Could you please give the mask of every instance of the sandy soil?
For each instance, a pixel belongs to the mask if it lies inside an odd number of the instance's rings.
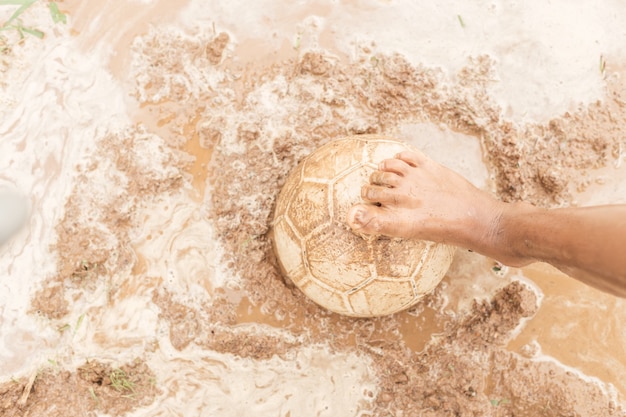
[[[574,195],[590,185],[585,172],[617,160],[626,146],[626,110],[623,83],[617,76],[607,76],[605,99],[542,123],[517,124],[505,118],[488,90],[497,77],[494,61],[487,55],[471,57],[457,74],[447,74],[439,68],[414,65],[400,54],[374,52],[375,45],[360,44],[355,58],[319,47],[303,51],[295,44],[295,57],[264,64],[241,64],[232,34],[207,29],[191,35],[169,28],[154,28],[135,40],[132,49],[132,94],[138,105],[134,127],[107,132],[95,139],[95,157],[80,164],[61,221],[55,225],[57,269],[33,294],[30,311],[57,328],[61,336],[68,331],[71,304],[88,303],[90,316],[104,315],[132,295],[141,295],[156,313],[174,351],[197,349],[261,361],[276,357],[289,361],[302,346],[326,345],[331,353],[353,352],[373,365],[377,390],[364,390],[359,416],[626,416],[617,396],[593,379],[553,362],[538,359],[538,349],[528,344],[520,355],[507,349],[507,343],[541,307],[535,287],[506,276],[500,288],[452,317],[443,312],[448,298],[441,286],[403,315],[371,319],[354,319],[331,314],[310,301],[281,275],[272,251],[270,221],[276,197],[289,171],[313,149],[340,136],[367,133],[398,134],[400,125],[429,122],[479,139],[497,196],[506,201],[526,200],[546,208],[571,204]],[[0,411],[6,416],[119,415],[151,405],[167,389],[144,358],[117,366],[99,357],[68,370],[53,363],[35,374],[0,383]],[[165,205],[189,192],[203,207],[202,216],[214,226],[215,240],[224,250],[221,262],[233,285],[195,289],[201,296],[180,293],[168,286],[168,277],[146,274],[146,253],[137,250],[137,239],[144,227],[146,206]],[[418,316],[429,309],[443,327],[418,350],[407,347],[401,319]],[[161,349],[157,338],[143,341],[144,356]],[[243,326],[243,315],[278,329]],[[114,383],[122,374],[129,382],[124,388]],[[104,287],[107,296],[93,301]]]

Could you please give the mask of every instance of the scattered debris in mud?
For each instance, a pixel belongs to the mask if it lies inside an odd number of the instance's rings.
[[[0,384],[0,410],[3,416],[9,417],[18,416],[84,416],[96,416],[96,411],[113,415],[122,415],[127,412],[151,403],[160,392],[156,387],[157,382],[152,372],[142,360],[135,361],[116,367],[96,361],[87,362],[72,372],[59,369],[57,364],[35,373],[28,379],[22,378]]]

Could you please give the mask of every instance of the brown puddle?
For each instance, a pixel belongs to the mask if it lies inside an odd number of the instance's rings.
[[[518,353],[528,343],[538,342],[542,353],[549,356],[590,376],[596,377],[603,381],[614,384],[619,391],[626,395],[626,347],[623,330],[626,325],[626,307],[623,300],[596,290],[575,280],[546,264],[534,264],[522,270],[523,274],[539,286],[544,294],[541,306],[536,316],[529,321],[518,336],[509,343],[508,348]]]
[[[197,109],[195,116],[183,127],[183,134],[188,140],[183,146],[183,150],[191,155],[196,156],[188,172],[193,176],[192,185],[195,191],[192,197],[195,201],[200,202],[204,200],[205,194],[207,187],[207,177],[210,171],[209,166],[215,144],[207,144],[201,143],[199,134],[197,128],[197,124],[204,109]]]

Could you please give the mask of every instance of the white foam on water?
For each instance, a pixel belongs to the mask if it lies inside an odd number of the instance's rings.
[[[30,305],[30,297],[43,280],[53,277],[56,271],[56,254],[50,248],[56,241],[55,225],[63,218],[65,200],[72,189],[76,166],[94,147],[94,139],[100,130],[128,121],[123,111],[122,94],[116,87],[110,75],[101,64],[101,58],[96,54],[84,54],[77,52],[67,28],[63,26],[53,26],[47,8],[37,3],[26,16],[46,32],[45,42],[31,36],[9,56],[10,65],[3,79],[5,86],[1,89],[2,101],[7,104],[0,109],[0,176],[29,197],[32,213],[25,228],[7,244],[0,248],[0,304],[2,312],[0,316],[0,374],[5,377],[36,365],[53,352],[58,339],[58,333],[44,321],[27,313]]]
[[[303,28],[329,34],[325,38],[341,51],[356,58],[357,46],[375,44],[374,51],[398,52],[414,63],[440,67],[453,75],[467,63],[467,57],[488,54],[495,59],[498,78],[493,80],[491,93],[500,104],[504,115],[516,121],[543,121],[576,107],[580,103],[590,103],[603,97],[604,86],[600,60],[623,56],[626,33],[623,23],[626,19],[626,9],[616,0],[599,8],[594,2],[583,2],[574,7],[566,0],[527,3],[510,0],[484,0],[472,2],[445,1],[433,2],[363,0],[340,3],[335,0],[301,1],[291,2],[287,10],[278,1],[258,0],[252,8],[249,3],[194,0],[181,14],[182,23],[191,26],[209,26],[214,22],[236,34],[239,40],[253,38],[264,39],[268,54],[277,50],[286,42],[291,45]],[[302,48],[316,46],[317,36],[311,36],[312,44],[302,41]]]
[[[187,196],[178,194],[162,198],[155,206],[142,208],[138,214],[143,221],[135,241],[137,252],[144,257],[146,264],[145,276],[160,276],[167,270],[166,277],[163,283],[164,287],[176,294],[187,294],[191,296],[210,298],[214,290],[220,288],[237,289],[241,279],[230,271],[227,272],[220,262],[223,255],[223,251],[207,213],[203,212],[200,206]],[[206,302],[206,298],[195,300]],[[154,256],[154,254],[163,254],[163,256]]]
[[[173,350],[151,357],[148,363],[156,372],[157,383],[166,391],[152,405],[129,414],[130,416],[215,415],[227,417],[238,417],[244,415],[267,416],[294,416],[303,414],[322,417],[341,416],[359,416],[367,410],[369,404],[377,393],[368,358],[351,353],[331,353],[325,346],[309,346],[289,353],[287,360],[275,356],[267,360],[252,360],[214,352],[188,349],[182,352]]]

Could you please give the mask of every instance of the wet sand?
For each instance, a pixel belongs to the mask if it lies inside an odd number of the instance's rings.
[[[573,12],[564,1],[535,8],[502,3],[416,5],[411,2],[319,2],[284,7],[270,1],[251,7],[245,3],[138,1],[112,2],[60,2],[69,24],[53,24],[44,4],[36,4],[22,19],[46,32],[45,39],[28,38],[2,55],[0,146],[1,179],[28,193],[34,211],[28,227],[0,250],[3,275],[0,285],[0,407],[5,415],[84,415],[88,413],[147,415],[431,415],[624,415],[626,360],[622,330],[626,317],[623,301],[587,288],[545,265],[494,271],[494,261],[459,249],[452,267],[437,289],[410,310],[379,319],[352,319],[328,313],[311,302],[281,277],[271,250],[270,218],[281,183],[300,159],[320,145],[346,134],[383,133],[401,137],[505,200],[524,199],[545,207],[624,202],[626,115],[621,94],[624,57],[619,51],[626,35],[617,28],[626,8],[617,4],[600,11],[591,3]]]

